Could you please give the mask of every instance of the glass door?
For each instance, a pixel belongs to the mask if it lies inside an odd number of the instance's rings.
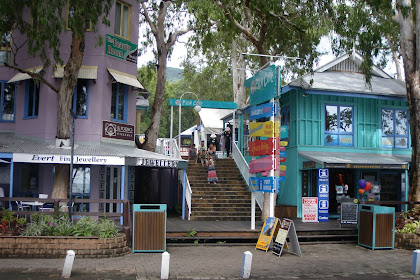
[[[118,167],[107,166],[106,168],[105,166],[105,186],[104,191],[103,198],[108,199],[120,199],[121,187],[121,169],[122,168]],[[112,212],[110,213],[120,212],[120,208],[117,206],[120,204],[114,203],[107,203],[104,208],[103,208],[105,212]]]

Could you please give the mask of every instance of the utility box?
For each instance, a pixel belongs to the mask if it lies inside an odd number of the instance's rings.
[[[365,205],[361,204],[359,207],[359,233],[358,237],[359,245],[373,249],[394,249],[394,240],[395,236],[394,232],[395,226],[395,207],[388,207],[372,205]]]
[[[132,252],[162,252],[166,251],[166,225],[167,209],[166,204],[133,204],[133,233]]]

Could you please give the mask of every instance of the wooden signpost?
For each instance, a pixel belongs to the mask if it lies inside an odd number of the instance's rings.
[[[286,166],[285,165],[279,166],[280,162],[285,162],[286,158],[277,156],[274,157],[275,164],[273,164],[273,156],[267,156],[255,160],[251,160],[249,163],[249,173],[257,173],[267,171],[269,171],[273,169],[277,170],[279,169],[284,171],[286,170]]]
[[[301,252],[297,236],[295,227],[293,221],[289,219],[283,219],[279,228],[274,244],[272,252],[280,257],[283,251],[285,244],[287,248],[287,252],[301,256]],[[287,238],[289,238],[289,243],[287,242]]]
[[[253,123],[253,122],[249,123],[249,130],[250,136],[255,137],[275,137],[275,138],[279,137],[280,129],[280,125],[278,121],[269,121],[265,122],[257,122]]]
[[[258,249],[266,251],[266,253],[269,248],[271,243],[271,241],[278,229],[278,219],[274,217],[267,217],[266,221],[265,221],[260,234],[256,245],[256,249]]]
[[[265,140],[256,140],[249,143],[249,152],[250,156],[257,156],[270,155],[277,154],[280,150],[280,152],[285,151],[285,147],[284,146],[280,146],[280,142],[284,142],[285,141],[280,141],[277,139],[269,138]],[[275,145],[275,150],[274,148]]]

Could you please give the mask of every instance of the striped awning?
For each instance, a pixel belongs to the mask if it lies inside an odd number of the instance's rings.
[[[31,76],[29,74],[25,73],[17,73],[16,75],[11,78],[8,82],[9,83],[11,83],[25,80],[30,79],[31,79]],[[25,70],[32,73],[39,73],[42,69],[44,67],[40,66],[37,66],[39,67],[29,68]]]
[[[115,70],[108,68],[107,69],[111,75],[117,82],[135,87],[136,88],[145,89],[137,79],[134,75],[132,75]]]
[[[92,79],[96,80],[97,78],[97,76],[98,66],[88,66],[82,65],[79,71],[78,78],[79,79]],[[53,74],[53,77],[56,78],[63,78],[64,72],[64,67],[66,66],[58,65],[56,66],[56,70]]]

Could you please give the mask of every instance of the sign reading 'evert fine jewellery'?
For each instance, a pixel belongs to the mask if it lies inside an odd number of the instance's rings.
[[[106,47],[105,53],[110,56],[134,63],[137,63],[137,44],[135,44],[131,42],[115,36],[108,34],[106,34],[106,40],[105,49]]]
[[[14,153],[13,156],[13,162],[40,163],[66,164],[71,164],[71,155],[57,155],[35,154],[24,154]],[[125,161],[123,157],[101,156],[85,156],[75,155],[73,158],[73,163],[76,164],[104,165],[124,165]]]

